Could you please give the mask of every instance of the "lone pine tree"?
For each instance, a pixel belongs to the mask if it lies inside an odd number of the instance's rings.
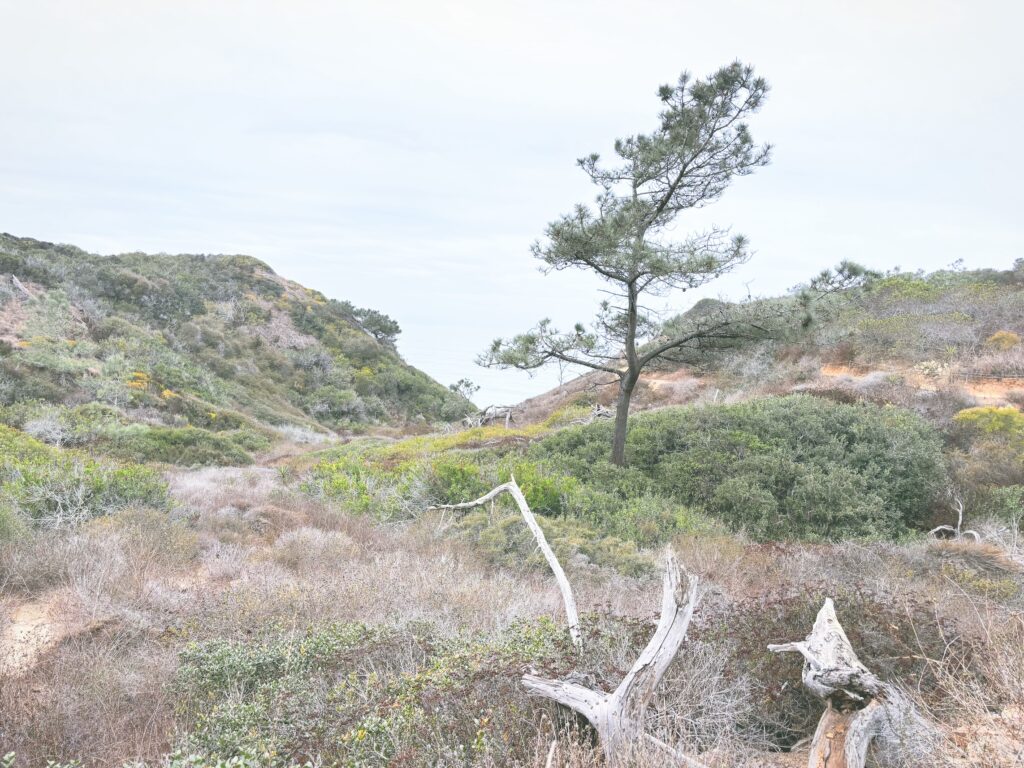
[[[611,285],[612,299],[604,301],[590,329],[579,323],[570,332],[559,332],[545,319],[532,330],[508,340],[498,339],[480,359],[481,365],[529,370],[551,363],[574,364],[616,376],[618,388],[612,462],[623,465],[630,401],[642,370],[652,362],[678,351],[748,334],[758,326],[745,313],[717,312],[703,314],[666,337],[652,313],[641,305],[641,297],[697,288],[728,272],[750,258],[746,239],[718,227],[680,239],[669,238],[669,229],[683,211],[704,206],[718,199],[735,177],[745,175],[769,162],[771,146],[755,144],[745,120],[761,109],[769,86],[751,67],[735,62],[698,81],[685,72],[676,85],[660,87],[660,125],[652,132],[615,141],[616,165],[605,165],[596,153],[577,161],[599,190],[595,206],[580,205],[548,226],[545,239],[532,245],[533,254],[545,263],[545,271],[575,268],[590,270]]]

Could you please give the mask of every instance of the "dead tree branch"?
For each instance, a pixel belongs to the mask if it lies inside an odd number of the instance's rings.
[[[495,488],[482,497],[473,501],[458,504],[433,506],[430,510],[453,511],[464,511],[485,505],[503,493],[508,493],[516,502],[525,521],[554,575],[562,596],[570,635],[575,646],[581,650],[582,644],[577,607],[571,586],[562,567],[546,539],[513,475],[509,482]]]
[[[955,489],[951,488],[947,494],[957,512],[957,523],[955,527],[950,525],[940,525],[929,531],[929,535],[936,538],[960,540],[969,536],[978,544],[981,540],[981,535],[976,531],[962,529],[965,506],[962,495]]]
[[[657,686],[675,657],[685,637],[696,604],[697,576],[687,575],[685,593],[681,583],[681,570],[670,551],[666,559],[661,614],[655,633],[630,670],[612,693],[593,690],[569,681],[548,679],[529,674],[524,675],[523,682],[530,693],[551,699],[583,715],[597,731],[608,765],[618,765],[631,748],[642,742],[655,747],[670,759],[692,768],[699,768],[701,764],[643,732],[643,717]]]
[[[36,297],[34,295],[18,278],[17,276],[12,274],[11,279],[13,286],[18,290],[30,301],[34,301]]]

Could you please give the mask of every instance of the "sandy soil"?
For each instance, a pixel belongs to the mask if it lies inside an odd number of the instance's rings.
[[[45,654],[73,631],[62,616],[57,596],[52,593],[42,599],[19,604],[9,611],[7,622],[0,631],[0,676],[18,676],[32,669]]]

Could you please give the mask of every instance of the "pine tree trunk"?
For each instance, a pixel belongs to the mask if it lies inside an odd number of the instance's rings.
[[[628,425],[629,410],[631,397],[637,380],[628,377],[621,380],[616,407],[615,426],[612,451],[612,463],[618,466],[625,466],[625,450]]]

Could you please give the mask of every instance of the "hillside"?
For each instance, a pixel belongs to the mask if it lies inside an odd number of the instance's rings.
[[[699,584],[690,630],[653,697],[643,728],[710,768],[786,768],[809,764],[807,747],[825,705],[801,684],[802,659],[765,648],[805,637],[828,598],[862,664],[905,697],[918,718],[906,739],[889,746],[890,764],[916,768],[1012,768],[1024,749],[1024,421],[1022,387],[1024,283],[1019,270],[892,275],[817,311],[813,324],[771,340],[723,347],[649,372],[636,399],[623,468],[608,461],[611,424],[593,409],[611,395],[598,377],[582,377],[516,408],[514,422],[428,431],[423,422],[462,413],[468,405],[402,363],[387,339],[397,329],[384,317],[318,296],[245,257],[105,257],[10,238],[0,256],[6,333],[0,436],[0,754],[0,766],[283,768],[342,766],[597,768],[608,765],[587,726],[524,688],[524,672],[611,692],[655,632],[664,555],[670,549]],[[505,495],[475,508],[453,508],[514,479],[577,595],[583,651],[572,643],[559,590],[518,507]],[[664,751],[641,751],[624,766],[665,766]],[[365,433],[361,440],[316,442],[330,430]],[[307,441],[287,452],[263,453],[274,440]],[[323,410],[314,396],[364,409]],[[950,541],[928,533],[939,524],[953,525]],[[367,388],[384,377],[407,386]],[[171,466],[249,462],[258,466]]]
[[[846,402],[896,403],[942,424],[964,405],[1020,406],[1024,399],[1024,261],[1020,259],[1012,270],[942,270],[931,273],[895,273],[871,282],[866,289],[834,298],[817,306],[807,327],[789,329],[754,344],[723,345],[680,360],[663,362],[643,374],[632,406],[638,410],[691,403],[724,402],[797,392],[809,392]],[[607,374],[589,373],[517,405],[515,412],[520,422],[533,423],[570,403],[593,402],[608,406],[614,402],[615,391]],[[666,333],[715,302],[705,301],[665,323]],[[781,297],[751,302],[772,303],[787,300]]]
[[[469,403],[403,361],[393,346],[399,325],[383,314],[329,298],[277,275],[266,265],[248,256],[126,254],[107,256],[4,234],[0,245],[0,420],[51,444],[82,447],[120,458],[187,464],[246,464],[257,453],[280,441],[315,442],[334,432],[361,432],[375,426],[424,425],[458,419],[471,408]]]

